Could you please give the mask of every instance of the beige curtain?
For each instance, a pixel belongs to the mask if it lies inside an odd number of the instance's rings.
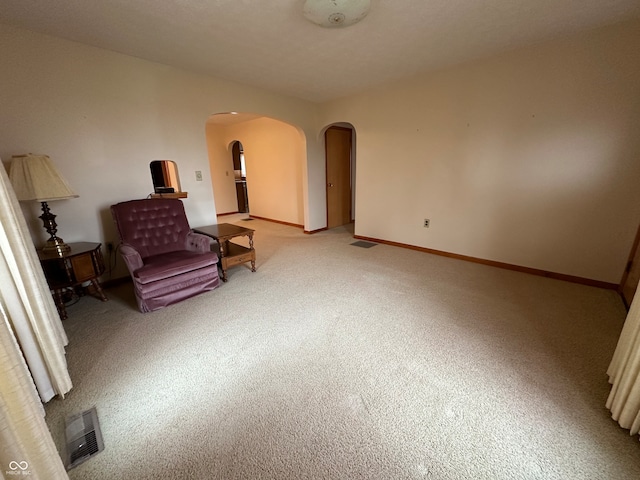
[[[613,419],[617,421],[624,428],[630,430],[630,434],[634,435],[640,432],[640,289],[634,299],[630,308],[608,371],[609,378],[612,388],[606,404],[607,408],[611,410]]]
[[[48,287],[38,259],[21,210],[4,168],[0,168],[0,258],[0,299],[30,371],[41,399],[46,402],[56,395],[63,395],[71,389],[72,385],[67,369],[64,347],[68,342],[63,326]]]
[[[34,480],[68,480],[68,476],[44,420],[44,410],[18,345],[13,335],[7,314],[0,304],[0,478],[28,478]]]
[[[20,208],[4,168],[0,165],[0,478],[11,478],[16,477],[49,480],[69,479],[44,420],[44,409],[41,402],[69,391],[72,385],[66,366],[64,349],[67,339],[40,266]]]

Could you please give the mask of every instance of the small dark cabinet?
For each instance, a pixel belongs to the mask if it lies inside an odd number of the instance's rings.
[[[96,296],[103,301],[108,301],[97,279],[104,272],[105,268],[100,243],[81,242],[77,243],[69,243],[71,250],[61,255],[56,252],[45,252],[38,250],[38,256],[50,289],[53,293],[53,297],[60,316],[63,320],[67,318],[64,295],[66,290],[71,289],[76,293],[83,294],[82,284],[89,282]]]

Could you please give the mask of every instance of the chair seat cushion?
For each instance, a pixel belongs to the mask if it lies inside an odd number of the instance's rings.
[[[218,260],[217,255],[213,252],[198,253],[184,250],[177,251],[151,256],[144,259],[144,266],[134,272],[134,276],[139,283],[146,284],[165,279],[210,266],[216,264]]]

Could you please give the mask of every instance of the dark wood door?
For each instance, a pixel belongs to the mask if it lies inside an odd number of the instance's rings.
[[[640,228],[639,226],[634,243],[631,250],[627,267],[621,281],[620,290],[619,290],[627,307],[630,306],[636,292],[640,279],[640,248],[638,248],[640,241]]]
[[[327,200],[327,227],[332,228],[346,224],[351,223],[351,157],[352,133],[350,129],[339,127],[330,127],[325,133],[326,163],[326,172],[327,184],[326,188]]]
[[[241,151],[240,142],[236,141],[232,146],[232,152],[233,166],[234,170],[239,171],[241,170],[241,162],[240,157]]]

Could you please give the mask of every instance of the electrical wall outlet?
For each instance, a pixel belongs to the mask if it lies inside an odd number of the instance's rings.
[[[430,220],[428,219],[424,219],[424,226],[425,228],[429,228],[430,224]]]
[[[201,181],[203,180],[202,173],[201,171],[195,171],[196,181]]]
[[[114,246],[113,242],[106,242],[107,251],[110,253],[113,252],[114,248]]]

